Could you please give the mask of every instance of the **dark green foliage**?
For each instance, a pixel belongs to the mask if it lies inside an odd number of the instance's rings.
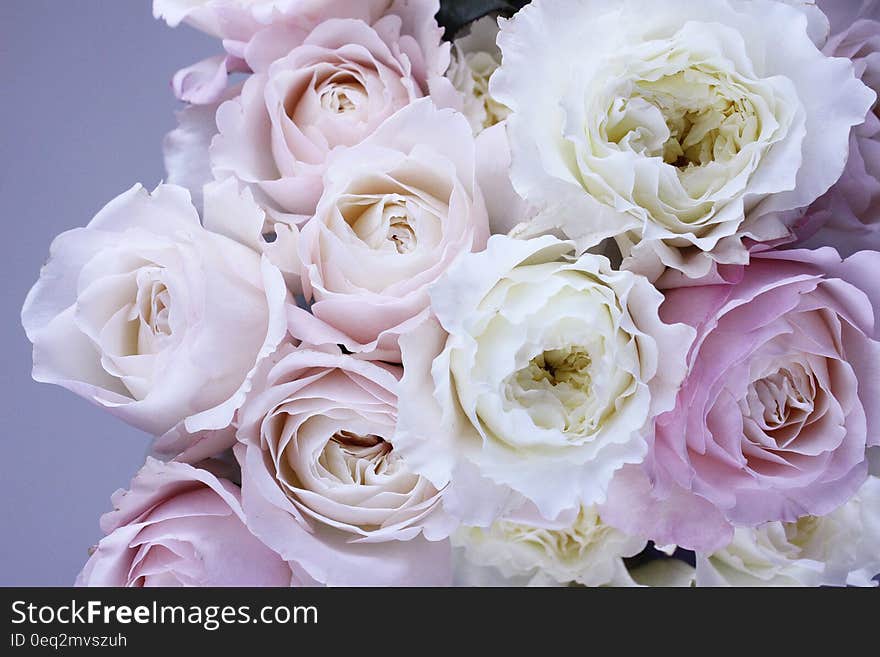
[[[437,20],[440,25],[446,29],[444,37],[448,40],[454,38],[457,32],[472,22],[490,13],[497,12],[505,16],[510,16],[528,3],[528,0],[441,0]]]

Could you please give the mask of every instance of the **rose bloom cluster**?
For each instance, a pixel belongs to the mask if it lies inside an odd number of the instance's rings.
[[[86,226],[60,234],[21,312],[38,381],[58,384],[155,437],[150,457],[100,522],[104,532],[77,581],[84,586],[293,586],[580,585],[584,586],[875,585],[880,566],[880,253],[880,27],[869,3],[795,0],[535,0],[513,15],[490,14],[452,33],[437,24],[438,0],[154,0],[154,15],[173,27],[185,23],[217,38],[218,55],[180,70],[172,89],[186,104],[164,145],[168,181],[149,191],[138,184],[109,202]]]

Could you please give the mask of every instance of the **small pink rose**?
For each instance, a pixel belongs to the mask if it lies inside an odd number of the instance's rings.
[[[300,582],[282,558],[259,541],[245,526],[238,486],[209,472],[178,462],[163,463],[149,458],[133,480],[129,490],[119,490],[113,497],[114,511],[102,516],[101,525],[107,536],[100,541],[77,579],[77,586],[102,587],[201,586],[288,586],[293,583],[311,583],[307,578]]]
[[[844,257],[863,249],[880,249],[880,118],[876,102],[866,116],[864,123],[853,128],[849,141],[849,156],[841,178],[821,197],[808,208],[804,217],[796,227],[799,239],[796,245],[802,247],[834,246]],[[864,83],[876,93],[880,88],[880,22],[864,19],[856,22],[843,32],[834,36],[827,42],[824,51],[830,56],[852,59],[856,73]]]
[[[328,155],[337,147],[355,145],[371,134],[389,115],[430,92],[433,84],[452,89],[442,74],[449,62],[448,44],[441,45],[437,25],[429,15],[426,23],[413,25],[410,15],[387,14],[371,24],[362,20],[330,18],[311,28],[276,26],[255,38],[243,54],[256,73],[245,82],[240,97],[220,105],[216,118],[219,133],[211,145],[211,160],[215,177],[234,177],[252,187],[256,196],[276,220],[299,225],[312,214],[322,190],[322,177]]]
[[[446,538],[454,528],[443,511],[440,492],[428,480],[412,472],[394,448],[392,440],[397,419],[398,368],[343,355],[336,346],[319,348],[303,346],[295,349],[287,348],[276,364],[264,368],[255,391],[243,410],[235,453],[242,467],[243,505],[249,527],[263,541],[316,580],[329,585],[443,585],[451,580],[450,546]]]

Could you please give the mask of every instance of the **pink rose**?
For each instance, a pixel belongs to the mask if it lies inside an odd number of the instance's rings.
[[[315,215],[303,229],[299,243],[302,285],[307,299],[313,298],[312,313],[337,333],[305,333],[297,337],[313,343],[329,341],[344,345],[349,351],[377,351],[376,358],[399,362],[398,338],[423,321],[429,314],[428,289],[462,253],[483,250],[489,233],[487,213],[479,187],[475,181],[475,149],[470,127],[463,115],[447,110],[437,110],[427,98],[398,112],[361,144],[336,154],[330,161],[324,180],[324,190]]]
[[[845,257],[861,249],[880,249],[880,122],[876,103],[867,115],[864,123],[852,129],[849,142],[849,157],[841,178],[830,190],[811,205],[797,227],[800,239],[797,245],[811,248],[829,245],[834,247]],[[880,89],[880,22],[872,20],[858,20],[845,31],[831,38],[823,49],[828,55],[853,59],[856,73],[866,85],[876,92]]]
[[[253,39],[244,55],[255,73],[245,82],[239,98],[222,103],[215,118],[219,132],[211,146],[211,161],[214,175],[219,178],[234,177],[254,188],[255,195],[275,219],[287,223],[301,223],[313,213],[322,189],[322,177],[327,156],[335,147],[355,145],[373,132],[389,116],[414,100],[428,94],[433,80],[445,88],[452,88],[442,75],[449,61],[449,45],[440,43],[440,31],[430,14],[422,16],[423,3],[401,4],[400,13],[387,14],[372,24],[356,19],[328,19],[310,30],[278,24]]]
[[[860,19],[880,18],[880,2],[876,0],[816,0],[817,7],[825,13],[829,20],[832,33],[836,33],[844,30]]]
[[[387,13],[401,13],[402,8],[412,14],[418,7],[418,15],[431,20],[436,12],[436,0],[418,0],[404,2],[389,0],[284,0],[154,0],[153,11],[155,17],[163,19],[173,28],[183,22],[221,40],[226,53],[210,57],[177,72],[173,79],[173,88],[179,99],[196,104],[210,104],[218,99],[227,83],[227,74],[235,72],[251,72],[253,64],[247,61],[248,47],[255,38],[268,32],[276,34],[268,39],[283,50],[277,56],[283,56],[292,46],[277,38],[291,31],[309,29],[329,18],[349,18],[361,20],[371,24]]]
[[[298,24],[315,24],[329,17],[348,17],[374,21],[394,4],[391,0],[360,0],[356,3],[349,0],[153,0],[153,16],[165,20],[172,28],[184,23],[217,38],[238,43],[246,43],[264,28],[273,24],[286,21]]]
[[[316,580],[329,585],[442,585],[451,582],[450,545],[446,538],[454,527],[442,510],[441,493],[426,479],[412,472],[396,452],[391,441],[397,421],[397,387],[400,369],[342,354],[337,347],[286,349],[276,364],[267,370],[242,412],[236,455],[242,467],[243,505],[249,527],[263,541]]]
[[[653,499],[633,504],[634,487],[642,486],[631,473],[624,476],[631,484],[608,493],[619,511],[606,513],[609,522],[629,531],[640,530],[656,541],[709,551],[723,545],[731,534],[730,524],[754,526],[767,521],[792,521],[804,515],[824,515],[850,499],[868,473],[866,449],[880,440],[880,380],[876,375],[880,354],[875,321],[880,305],[880,291],[875,274],[880,264],[879,253],[864,250],[842,261],[833,249],[755,253],[737,283],[670,289],[660,313],[665,322],[687,322],[699,331],[689,357],[691,370],[680,391],[675,409],[660,417],[646,464],[654,483]]]
[[[286,586],[310,582],[307,578],[295,578],[286,562],[253,536],[245,526],[238,487],[226,479],[220,479],[210,472],[177,462],[165,463],[150,458],[132,481],[130,491],[119,490],[112,497],[114,510],[102,516],[101,526],[107,536],[100,541],[77,579],[77,586],[107,587],[192,586]]]

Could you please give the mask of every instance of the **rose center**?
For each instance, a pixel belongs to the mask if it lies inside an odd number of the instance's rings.
[[[397,469],[399,460],[392,452],[392,445],[380,437],[373,435],[364,436],[343,430],[336,433],[328,442],[319,458],[319,462],[330,475],[340,483],[361,485],[369,483],[370,477],[394,474]]]
[[[813,539],[821,524],[821,517],[806,515],[793,522],[783,523],[786,538],[790,544],[802,549]]]
[[[482,105],[484,112],[483,128],[487,128],[500,122],[508,116],[509,110],[506,106],[496,101],[489,92],[489,81],[493,73],[499,66],[499,62],[489,53],[482,51],[466,54],[464,58],[469,71],[473,86],[472,90],[475,100]]]
[[[577,560],[603,542],[612,529],[603,523],[595,509],[582,507],[577,517],[571,526],[559,529],[550,529],[521,524],[509,521],[498,521],[498,528],[510,541],[527,545],[546,554],[551,554],[565,562],[571,562]]]
[[[411,253],[416,248],[418,243],[417,234],[407,207],[406,199],[399,195],[390,195],[378,203],[373,204],[363,212],[350,224],[352,229],[358,237],[372,248],[379,250],[392,249],[399,254]]]
[[[145,308],[141,308],[142,317],[155,335],[170,335],[171,331],[168,318],[169,310],[169,293],[165,285],[159,282],[154,282],[150,289],[149,298],[149,305]]]
[[[770,375],[757,380],[751,384],[749,394],[759,401],[762,412],[760,419],[767,430],[774,430],[802,420],[812,407],[812,395],[809,378],[806,373],[799,370],[795,372],[787,368],[783,368]]]
[[[160,268],[146,268],[138,271],[136,298],[128,319],[132,322],[132,330],[136,330],[137,342],[129,347],[131,354],[145,354],[154,353],[161,348],[162,342],[172,334],[170,318],[171,294],[162,279],[162,272]]]
[[[592,376],[593,360],[588,350],[581,346],[571,346],[563,348],[546,350],[531,359],[527,365],[513,374],[507,381],[507,397],[527,409],[536,426],[561,430],[575,440],[592,435],[604,418],[601,401],[597,396]]]
[[[535,382],[547,381],[553,388],[563,383],[587,392],[590,388],[590,379],[589,370],[591,363],[591,359],[588,353],[582,348],[572,346],[565,348],[545,351],[531,360],[528,367],[520,373],[529,377]]]
[[[726,162],[736,156],[746,143],[756,141],[759,130],[759,122],[750,101],[729,84],[725,84],[711,74],[697,69],[689,69],[655,80],[640,80],[633,83],[627,96],[615,98],[610,108],[606,128],[606,135],[610,142],[634,150],[650,157],[661,157],[663,161],[683,171],[717,162]]]
[[[356,110],[363,102],[365,93],[362,85],[350,75],[344,74],[337,74],[329,79],[319,91],[319,100],[322,108],[329,112],[337,114],[345,114]]]
[[[415,232],[408,222],[406,216],[398,216],[390,218],[387,233],[387,240],[393,244],[398,253],[407,253],[413,250],[416,241]]]

